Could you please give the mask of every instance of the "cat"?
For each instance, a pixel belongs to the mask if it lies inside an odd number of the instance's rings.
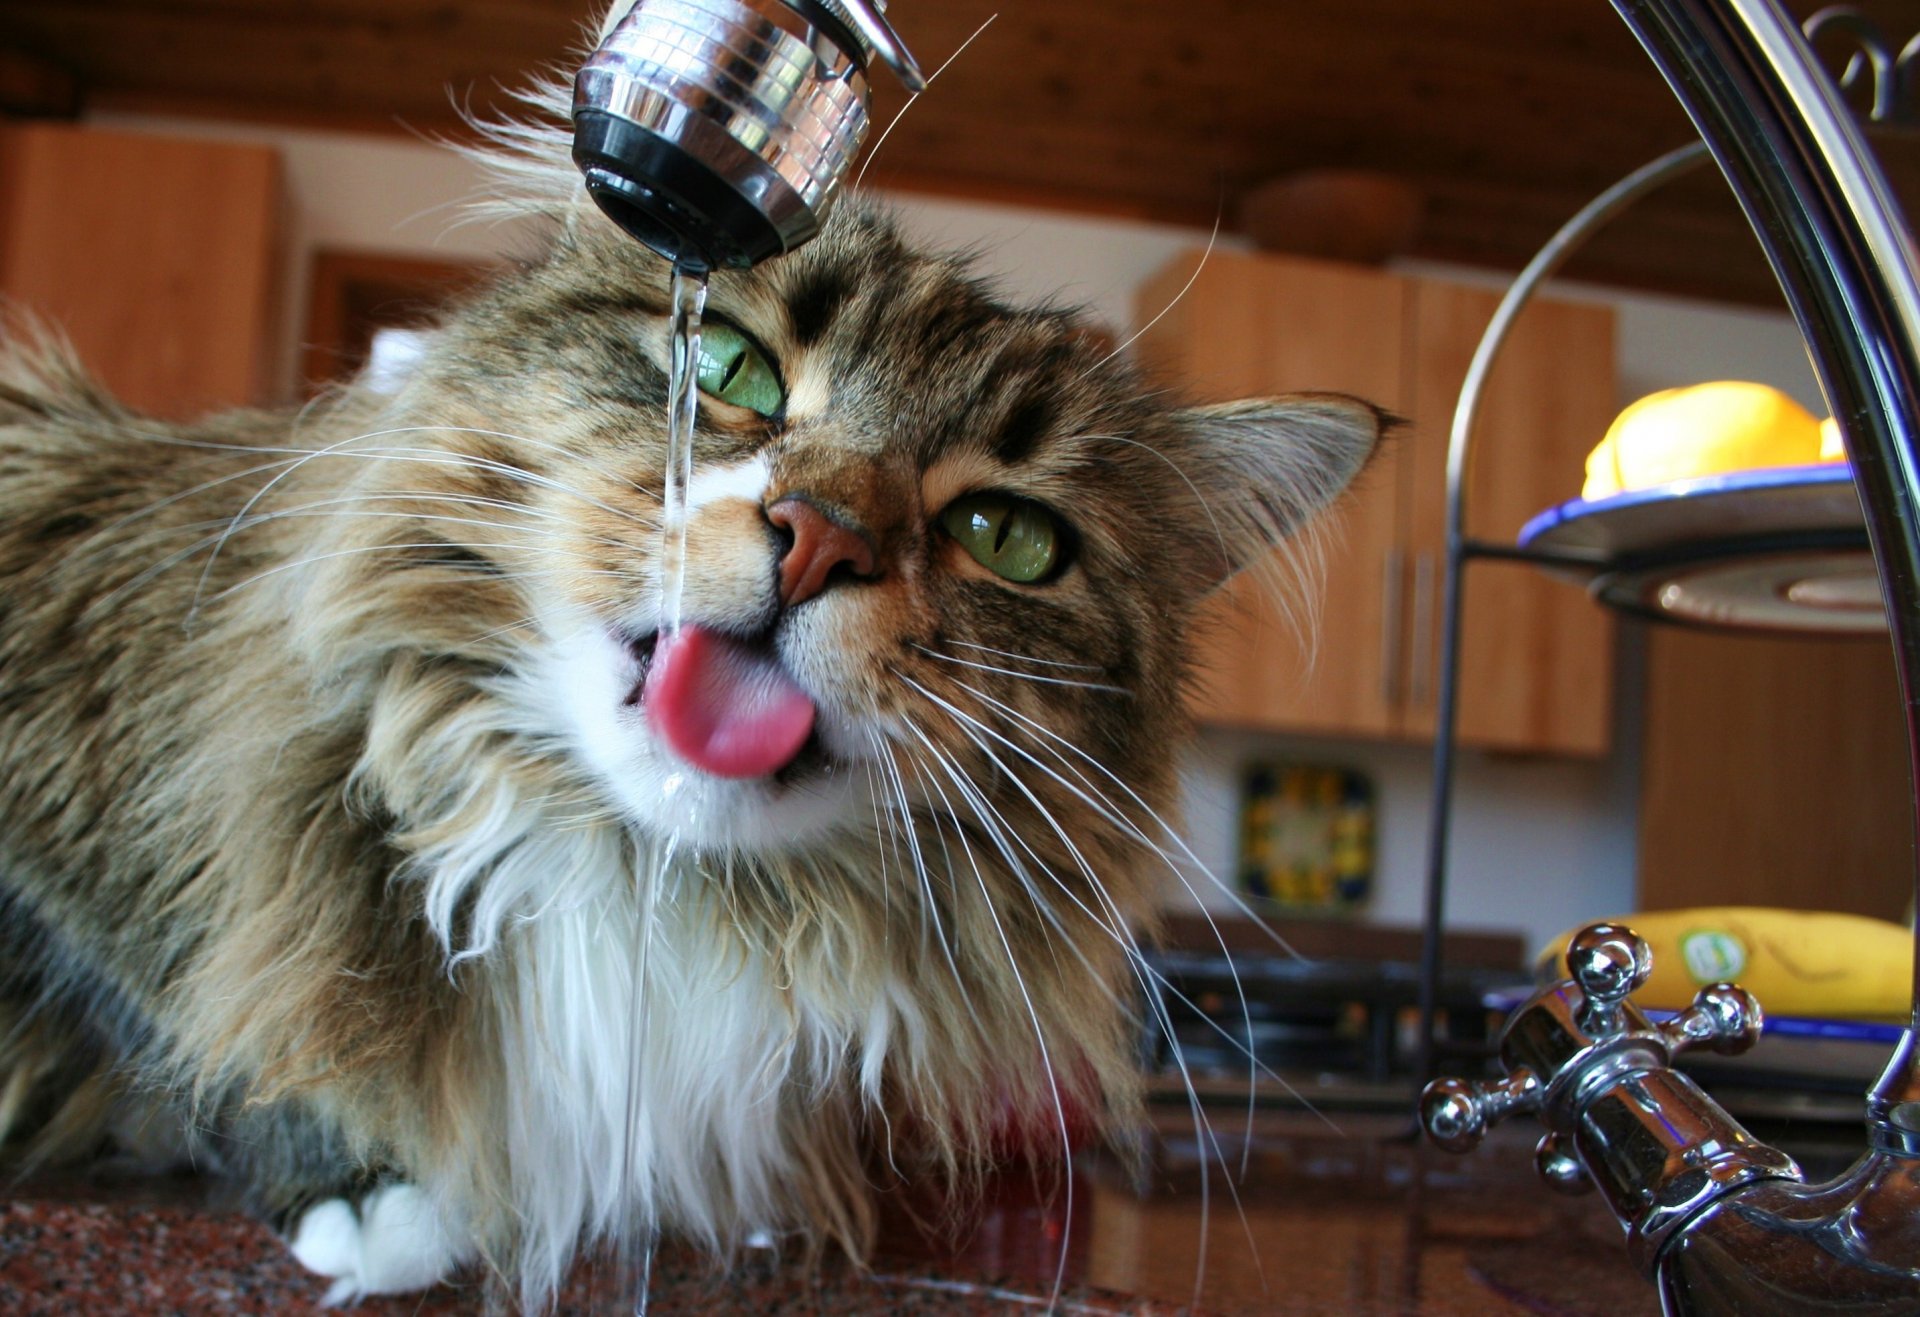
[[[1069,1115],[1122,1126],[1137,1110],[1138,947],[1164,884],[1194,609],[1217,585],[1302,529],[1361,469],[1383,426],[1375,407],[1333,394],[1189,407],[1100,345],[1074,313],[1003,305],[955,257],[916,249],[881,207],[849,196],[818,240],[755,269],[713,275],[704,343],[682,630],[661,639],[658,524],[665,435],[666,269],[583,198],[558,127],[503,131],[550,244],[448,312],[393,392],[353,383],[298,411],[243,411],[172,425],[127,412],[45,339],[18,333],[0,351],[0,1137],[28,1162],[116,1145],[190,1158],[232,1180],[338,1300],[424,1288],[463,1268],[486,1268],[540,1309],[583,1245],[659,1227],[722,1253],[758,1230],[830,1241],[859,1258],[873,1233],[867,1155],[962,1180],[1011,1138],[1057,1156]]]

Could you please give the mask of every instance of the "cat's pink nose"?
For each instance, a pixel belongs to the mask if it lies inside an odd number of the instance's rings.
[[[780,561],[780,594],[783,605],[791,608],[823,592],[837,569],[843,567],[855,578],[869,578],[876,574],[876,556],[871,542],[864,533],[834,521],[802,495],[782,497],[766,509],[767,519],[790,534],[791,542]]]

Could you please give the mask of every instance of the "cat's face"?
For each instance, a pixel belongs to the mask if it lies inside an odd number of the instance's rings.
[[[988,298],[954,261],[914,253],[882,217],[851,204],[816,243],[750,272],[717,275],[707,305],[707,380],[700,402],[680,637],[663,644],[659,519],[665,453],[666,267],[588,211],[554,255],[463,317],[412,388],[452,430],[448,446],[534,477],[450,466],[446,487],[524,509],[493,534],[462,537],[493,570],[463,578],[518,648],[519,698],[633,824],[707,848],[780,852],[843,830],[887,831],[890,809],[925,806],[959,818],[1005,816],[1061,791],[1113,801],[1125,790],[1161,800],[1170,787],[1190,610],[1217,582],[1332,497],[1366,458],[1379,424],[1369,407],[1319,396],[1234,409],[1178,410],[1138,380],[1068,314],[1012,310]]]

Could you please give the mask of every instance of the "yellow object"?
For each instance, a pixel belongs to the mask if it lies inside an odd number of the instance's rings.
[[[1769,386],[1749,382],[1721,381],[1656,392],[1624,408],[1588,459],[1582,497],[1589,500],[1677,481],[1732,471],[1818,463],[1823,457],[1819,422],[1793,399]]]
[[[1820,422],[1820,447],[1819,460],[1824,463],[1847,461],[1847,455],[1842,434],[1834,418],[1828,417]]]
[[[1679,1009],[1689,1004],[1700,986],[1723,980],[1735,981],[1755,995],[1766,1012],[1779,1016],[1865,1020],[1903,1020],[1908,1016],[1914,952],[1913,932],[1901,925],[1857,915],[1727,906],[1641,913],[1621,920],[1643,938],[1653,952],[1653,975],[1632,1000],[1643,1008]],[[1544,982],[1566,977],[1564,952],[1574,930],[1569,930],[1536,957],[1536,977]]]

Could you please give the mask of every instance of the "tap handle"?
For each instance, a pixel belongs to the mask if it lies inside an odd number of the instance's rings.
[[[1619,1006],[1646,982],[1652,971],[1652,951],[1642,939],[1625,925],[1602,923],[1585,926],[1571,938],[1565,956],[1571,978],[1584,994],[1592,1017],[1589,1028],[1593,1034],[1610,1034],[1621,1030]]]
[[[1468,1152],[1479,1145],[1490,1126],[1511,1113],[1536,1110],[1542,1087],[1533,1072],[1523,1068],[1500,1080],[1479,1082],[1447,1077],[1429,1083],[1423,1091],[1420,1104],[1420,1120],[1431,1142],[1449,1152]]]
[[[1758,1041],[1764,1025],[1764,1014],[1759,1003],[1749,992],[1731,983],[1721,982],[1702,988],[1690,1006],[1657,1027],[1674,1053],[1703,1046],[1723,1055],[1734,1055],[1746,1051]]]
[[[1597,1038],[1617,1034],[1627,1028],[1619,1007],[1646,982],[1652,971],[1652,953],[1645,941],[1623,924],[1595,924],[1578,931],[1570,941],[1566,955],[1570,975],[1586,997],[1588,1031]],[[1760,1005],[1750,993],[1734,984],[1722,982],[1702,988],[1691,1005],[1657,1028],[1673,1055],[1703,1045],[1727,1056],[1747,1051],[1760,1037],[1764,1017]]]
[[[1536,1144],[1535,1165],[1537,1171],[1548,1186],[1564,1194],[1577,1195],[1592,1191],[1594,1184],[1575,1150],[1573,1140],[1565,1134],[1549,1132]]]

